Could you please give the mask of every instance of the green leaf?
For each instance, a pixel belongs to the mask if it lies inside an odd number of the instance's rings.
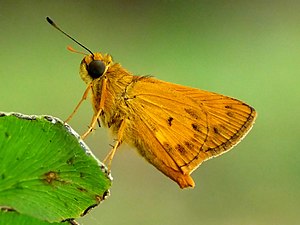
[[[21,214],[24,214],[50,222],[58,222],[70,218],[77,218],[85,213],[89,209],[99,204],[105,197],[109,195],[109,188],[111,185],[111,178],[107,173],[106,167],[96,159],[88,148],[80,138],[78,134],[58,119],[50,116],[28,116],[14,113],[8,114],[4,113],[0,113],[0,206],[6,206],[15,210]]]
[[[4,212],[5,211],[0,211],[0,225],[42,225],[64,225],[71,224],[68,222],[56,222],[52,223],[45,221],[40,220],[29,216],[20,214],[14,211],[10,211]]]

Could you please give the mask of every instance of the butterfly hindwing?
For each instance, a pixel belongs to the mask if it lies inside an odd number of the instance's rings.
[[[128,105],[137,114],[131,122],[128,131],[127,139],[135,139],[134,135],[139,135],[138,139],[141,143],[136,143],[132,140],[127,140],[127,142],[134,144],[142,155],[151,153],[150,160],[148,155],[146,158],[156,167],[178,183],[177,177],[171,177],[181,174],[187,180],[191,179],[188,175],[204,161],[214,156],[224,153],[233,147],[247,132],[251,127],[255,117],[255,111],[249,106],[236,99],[209,92],[168,83],[151,78],[142,78],[137,81],[127,92],[129,98]],[[135,131],[133,135],[130,135],[130,130]],[[173,174],[169,171],[175,171]],[[192,182],[188,180],[187,184]]]

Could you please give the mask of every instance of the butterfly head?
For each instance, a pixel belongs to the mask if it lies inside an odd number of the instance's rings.
[[[82,60],[80,68],[80,75],[83,80],[87,83],[89,83],[104,76],[107,71],[112,64],[112,58],[110,55],[106,54],[104,55],[100,53],[95,53],[88,55]]]

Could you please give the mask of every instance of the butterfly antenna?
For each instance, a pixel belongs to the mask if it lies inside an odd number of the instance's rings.
[[[47,22],[62,33],[76,43],[86,50],[94,56],[94,54],[86,47],[72,37],[68,34],[66,33],[61,29],[48,17],[46,17]]]

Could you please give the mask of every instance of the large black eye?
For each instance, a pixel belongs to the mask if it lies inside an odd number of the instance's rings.
[[[88,74],[94,79],[99,78],[104,72],[106,67],[104,63],[102,61],[98,60],[93,60],[87,67]]]

